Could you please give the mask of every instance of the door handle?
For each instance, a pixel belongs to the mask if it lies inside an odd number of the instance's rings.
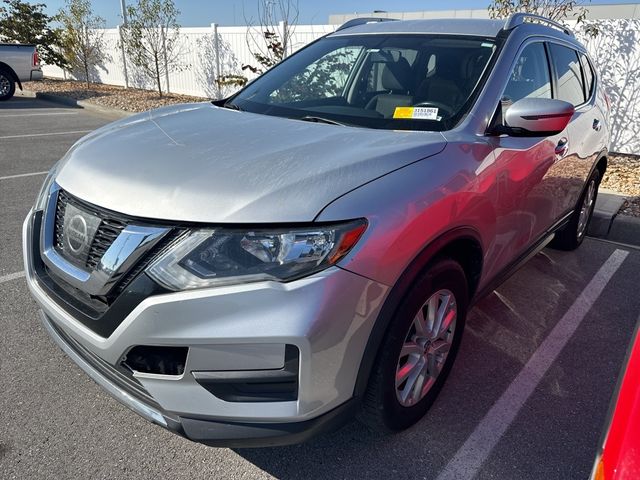
[[[560,158],[565,156],[567,152],[569,147],[568,142],[568,138],[564,137],[559,140],[559,141],[555,148],[555,152],[556,156],[560,157]]]
[[[602,126],[600,120],[596,119],[594,119],[592,124],[592,128],[596,131],[600,131]]]

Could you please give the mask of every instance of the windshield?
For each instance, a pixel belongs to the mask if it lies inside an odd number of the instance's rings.
[[[491,39],[440,35],[377,35],[363,35],[326,37],[310,45],[261,76],[227,102],[227,106],[257,113],[307,120],[383,129],[423,130],[440,131],[452,128],[469,109],[484,73],[496,50],[495,42]]]

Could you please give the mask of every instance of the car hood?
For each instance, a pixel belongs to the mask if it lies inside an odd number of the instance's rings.
[[[169,107],[123,119],[96,130],[77,142],[64,157],[59,166],[56,181],[66,191],[92,204],[136,217],[191,222],[224,223],[257,223],[310,222],[330,202],[353,189],[397,169],[440,152],[447,142],[440,133],[378,130],[313,123],[220,108],[207,102]]]

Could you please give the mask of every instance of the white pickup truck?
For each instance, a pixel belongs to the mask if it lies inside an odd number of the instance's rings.
[[[38,54],[35,45],[0,43],[0,101],[11,99],[15,92],[16,83],[22,91],[22,81],[30,81],[41,80],[43,76]]]

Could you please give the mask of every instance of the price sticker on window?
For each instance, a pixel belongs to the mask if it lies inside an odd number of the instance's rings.
[[[394,111],[393,118],[396,119],[406,119],[429,120],[440,120],[440,117],[438,115],[438,108],[434,107],[396,107]]]

